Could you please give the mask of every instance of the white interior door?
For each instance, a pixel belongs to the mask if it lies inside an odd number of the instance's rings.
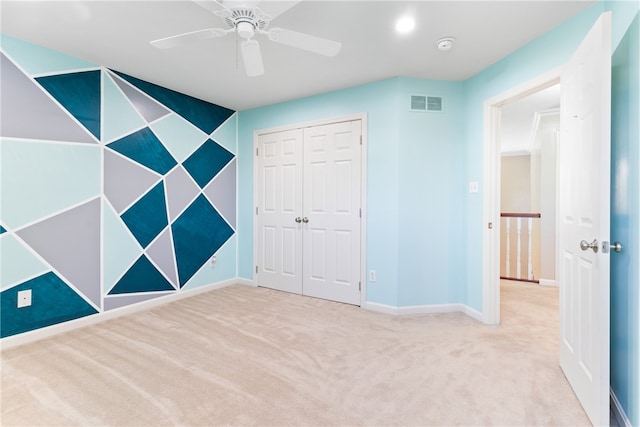
[[[256,277],[258,285],[289,292],[302,293],[302,223],[301,218],[303,207],[302,195],[303,183],[303,135],[302,128],[258,136],[257,151],[257,219],[256,234],[257,254]]]
[[[306,128],[304,134],[304,166],[305,174],[304,183],[303,294],[353,304],[360,305],[360,261],[361,181],[361,120],[353,121]]]
[[[609,241],[610,205],[610,87],[611,69],[610,12],[599,18],[562,72],[560,164],[560,249],[557,276],[560,280],[560,365],[593,424],[609,425],[609,254],[603,251],[603,243]],[[592,244],[593,248],[585,247],[585,243]]]

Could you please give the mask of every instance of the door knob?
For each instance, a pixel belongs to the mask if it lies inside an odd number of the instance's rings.
[[[619,242],[615,242],[611,244],[610,243],[610,247],[614,252],[618,253],[622,252],[623,248],[623,245]]]
[[[594,239],[592,243],[588,243],[585,239],[580,242],[580,246],[581,250],[586,251],[589,249],[592,249],[594,253],[598,253],[598,243],[597,239]]]
[[[301,223],[302,221],[303,220],[299,217],[296,217],[295,220],[296,223]]]
[[[304,224],[309,223],[309,219],[306,217],[305,216],[302,220],[302,222],[306,223]]]

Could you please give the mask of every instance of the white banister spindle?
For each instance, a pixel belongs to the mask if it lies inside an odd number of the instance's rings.
[[[501,213],[501,217],[506,221],[501,222],[501,240],[504,235],[504,248],[506,253],[503,254],[505,261],[504,270],[504,274],[501,278],[514,280],[534,282],[539,283],[536,279],[537,273],[534,269],[533,261],[534,257],[533,250],[539,251],[539,246],[533,244],[533,239],[538,237],[539,230],[537,228],[535,237],[533,227],[535,220],[540,220],[541,216],[539,213]],[[513,266],[515,262],[515,272],[512,274]],[[512,218],[515,218],[515,224],[513,224]],[[515,233],[515,238],[511,235]]]
[[[532,252],[532,226],[533,222],[531,217],[529,217],[528,220],[528,258],[527,279],[529,280],[533,280],[533,275]]]
[[[510,222],[511,222],[509,217],[506,217],[506,224],[505,228],[506,232],[506,260],[505,271],[506,277],[510,277],[511,275],[510,259],[511,255],[510,244],[510,230],[511,226]]]
[[[517,219],[517,233],[516,264],[516,277],[521,280],[521,236],[522,220],[519,216]]]

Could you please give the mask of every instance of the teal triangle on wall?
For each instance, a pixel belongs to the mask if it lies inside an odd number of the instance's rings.
[[[177,163],[170,153],[149,127],[147,127],[108,144],[108,147],[162,175],[164,175],[172,169]]]
[[[165,88],[113,70],[118,75],[183,117],[206,133],[210,134],[230,117],[235,111]]]
[[[133,265],[123,276],[110,291],[108,295],[131,293],[176,290],[150,261],[147,257],[143,255]]]
[[[204,195],[201,195],[171,224],[180,286],[184,286],[188,281],[234,233],[234,231],[208,201]]]
[[[97,313],[96,309],[76,293],[53,272],[48,272],[4,291],[0,293],[0,337],[6,337],[79,318]],[[17,308],[17,293],[23,290],[32,290],[32,305],[28,307]]]
[[[142,247],[145,248],[161,233],[168,224],[168,220],[166,208],[166,201],[163,182],[161,181],[126,211],[121,216],[122,219]]]
[[[85,127],[98,139],[100,139],[101,117],[101,70],[78,72],[40,77],[35,80],[42,86],[66,109]]]

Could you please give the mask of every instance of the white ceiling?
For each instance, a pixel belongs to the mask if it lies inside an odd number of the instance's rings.
[[[330,91],[397,76],[460,81],[473,75],[591,5],[596,0],[498,1],[316,1],[304,0],[275,19],[271,25],[307,33],[341,42],[343,46],[337,57],[329,58],[272,42],[262,36],[255,36],[261,45],[266,74],[259,77],[246,77],[238,51],[235,34],[219,39],[202,40],[168,50],[160,50],[149,45],[149,41],[171,35],[213,27],[224,27],[222,19],[191,1],[24,1],[2,0],[0,28],[3,33],[69,54],[232,109],[241,110]],[[405,14],[413,14],[417,22],[415,32],[400,36],[394,29],[394,20]],[[458,41],[450,52],[441,52],[435,47],[436,39],[451,35]],[[266,0],[257,5],[268,10],[270,1]]]

